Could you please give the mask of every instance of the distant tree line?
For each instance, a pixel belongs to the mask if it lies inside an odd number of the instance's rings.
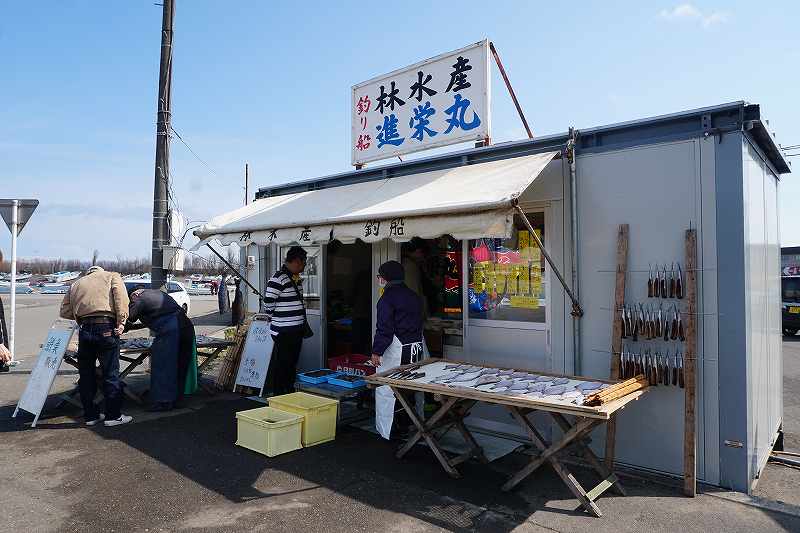
[[[64,271],[83,271],[94,265],[98,265],[106,270],[118,272],[124,275],[131,274],[140,274],[150,272],[151,262],[148,257],[136,258],[124,258],[118,255],[114,260],[101,259],[99,252],[95,249],[91,260],[34,258],[21,258],[17,260],[17,271],[41,275]],[[209,258],[187,253],[183,271],[176,273],[178,276],[195,274],[216,275],[223,273],[228,268],[213,254]],[[227,251],[227,261],[238,269],[238,256],[230,247]],[[0,264],[0,272],[10,272],[10,262],[6,256]]]

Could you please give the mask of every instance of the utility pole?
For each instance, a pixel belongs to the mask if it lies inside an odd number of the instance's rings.
[[[249,165],[247,162],[245,165],[245,202],[244,200],[245,205],[249,205]]]
[[[154,190],[152,248],[151,285],[153,289],[162,289],[166,283],[166,273],[163,268],[163,246],[170,243],[170,236],[167,222],[168,212],[169,168],[169,137],[171,129],[171,98],[173,29],[175,0],[163,0],[159,87],[157,107],[157,127]]]

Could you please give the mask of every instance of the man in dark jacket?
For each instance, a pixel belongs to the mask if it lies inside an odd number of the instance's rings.
[[[230,306],[229,295],[227,287],[227,276],[223,273],[220,283],[217,295],[218,299],[219,313],[224,314],[230,310]]]
[[[241,278],[237,277],[235,280],[235,284],[234,299],[231,308],[232,313],[231,322],[232,327],[241,325],[244,319],[244,296],[240,286],[241,282]]]
[[[126,330],[148,327],[156,335],[151,347],[151,387],[149,395],[152,403],[148,411],[168,411],[174,408],[176,403],[182,399],[189,362],[191,361],[195,343],[195,333],[193,324],[184,311],[171,296],[159,290],[151,289],[140,289],[133,292],[130,297],[129,316]],[[142,324],[134,324],[138,320]]]

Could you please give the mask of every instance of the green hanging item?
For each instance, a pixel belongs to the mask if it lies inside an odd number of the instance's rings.
[[[191,359],[188,364],[185,382],[184,393],[186,395],[194,394],[198,388],[198,375],[197,352],[196,340],[193,340]]]

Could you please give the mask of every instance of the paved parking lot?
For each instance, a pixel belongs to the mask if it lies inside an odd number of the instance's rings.
[[[0,531],[326,531],[585,531],[596,533],[603,531],[800,531],[800,498],[795,494],[800,483],[800,471],[769,464],[756,493],[767,505],[754,507],[752,499],[707,488],[694,500],[686,499],[670,480],[623,476],[629,497],[605,496],[598,502],[606,516],[595,520],[580,510],[577,501],[550,469],[542,469],[511,494],[495,490],[525,457],[514,454],[488,465],[465,464],[461,481],[446,477],[428,450],[420,446],[401,462],[394,458],[395,445],[354,428],[342,428],[333,442],[270,459],[236,446],[235,412],[257,405],[232,393],[197,396],[183,408],[168,414],[146,414],[130,408],[136,423],[118,428],[85,428],[76,409],[48,411],[36,430],[8,418],[28,376],[23,366],[9,375],[0,375],[0,440],[3,452],[0,471]],[[786,449],[800,450],[800,341],[784,342]],[[223,327],[212,297],[193,297],[193,312],[208,331]],[[51,314],[39,318],[41,326],[21,325],[38,334],[50,324],[54,301],[37,309]],[[53,392],[72,385],[75,375],[61,375]],[[578,468],[579,480],[592,474]],[[39,341],[26,341],[33,351]]]

